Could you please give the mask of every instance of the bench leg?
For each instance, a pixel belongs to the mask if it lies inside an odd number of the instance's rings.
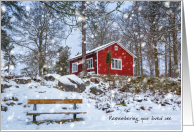
[[[73,119],[76,119],[76,114],[73,114]]]
[[[37,108],[36,104],[34,104],[33,109],[34,111],[38,109]],[[36,121],[36,115],[33,115],[33,121]]]
[[[73,114],[73,119],[76,119],[76,114]],[[73,109],[76,110],[76,104],[74,104]]]
[[[36,115],[33,115],[33,121],[36,121]]]

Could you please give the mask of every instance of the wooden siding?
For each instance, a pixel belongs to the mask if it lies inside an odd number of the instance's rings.
[[[122,48],[116,43],[106,48],[99,51],[98,52],[98,74],[108,74],[108,64],[106,62],[106,56],[108,51],[110,50],[112,54],[112,57],[115,59],[121,59],[122,61],[122,70],[118,70],[110,68],[110,74],[114,75],[118,74],[116,75],[128,75],[133,76],[133,57]],[[118,46],[118,50],[115,50],[115,46]]]
[[[82,57],[75,59],[70,61],[70,63],[69,74],[73,74],[78,75],[78,73],[82,71],[82,65],[81,60],[82,62]],[[90,72],[94,71],[96,75],[96,53],[93,53],[88,55],[87,54],[86,59],[93,58],[93,69],[86,70],[88,71],[86,72]],[[74,62],[78,62],[78,71],[73,73],[72,72],[72,63],[76,63]]]

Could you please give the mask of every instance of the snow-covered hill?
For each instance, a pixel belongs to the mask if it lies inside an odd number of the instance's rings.
[[[58,89],[58,81],[45,81],[45,83],[36,82],[32,80],[30,84],[17,84],[13,81],[5,82],[1,82],[1,84],[8,84],[13,86],[5,88],[3,93],[1,93],[1,130],[181,130],[181,94],[176,92],[180,84],[178,80],[169,78],[165,80],[165,78],[155,79],[146,78],[142,79],[141,78],[117,77],[114,82],[109,82],[106,76],[99,77],[99,83],[91,82],[89,77],[82,79],[88,85],[83,93],[67,92]],[[33,105],[27,105],[27,99],[83,99],[83,104],[77,104],[78,108],[77,111],[87,112],[87,114],[80,114],[76,116],[80,121],[69,120],[73,119],[73,115],[50,114],[37,116],[37,122],[33,124],[32,116],[26,116],[27,112],[33,111]],[[42,105],[37,105],[37,111],[54,112],[73,111],[73,105],[69,104],[60,105],[62,104],[51,105],[46,104]],[[100,91],[96,95],[90,92],[92,87]],[[161,88],[155,87],[160,86]]]

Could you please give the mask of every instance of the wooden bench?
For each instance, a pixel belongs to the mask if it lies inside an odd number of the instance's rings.
[[[37,109],[37,104],[74,104],[73,106],[73,110],[76,110],[76,104],[80,104],[82,103],[82,99],[28,99],[27,102],[29,104],[34,104],[33,109],[35,112]],[[87,114],[87,112],[53,112],[43,113],[39,113],[33,112],[35,113],[27,113],[27,115],[33,115],[33,121],[36,121],[36,116],[42,114],[73,114],[73,118],[75,119],[76,118],[76,114]]]

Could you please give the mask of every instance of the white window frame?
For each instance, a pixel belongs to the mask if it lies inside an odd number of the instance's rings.
[[[120,60],[121,62],[121,68],[115,68],[115,66],[113,67],[112,63],[113,64],[111,61],[111,69],[116,70],[122,70],[122,63],[122,59],[119,59],[113,58],[113,61],[118,60]],[[113,63],[115,64],[115,62]],[[119,66],[119,63],[118,64]]]
[[[93,58],[90,58],[86,59],[86,62],[87,70],[92,69],[93,69],[93,62]],[[88,69],[88,63],[87,65],[88,60],[91,60],[92,64],[92,67],[89,67]]]
[[[118,51],[118,46],[114,46],[115,50]]]
[[[74,62],[73,64],[72,62],[72,73],[78,72],[78,62]],[[76,64],[77,66],[77,71],[73,71],[73,65]]]

